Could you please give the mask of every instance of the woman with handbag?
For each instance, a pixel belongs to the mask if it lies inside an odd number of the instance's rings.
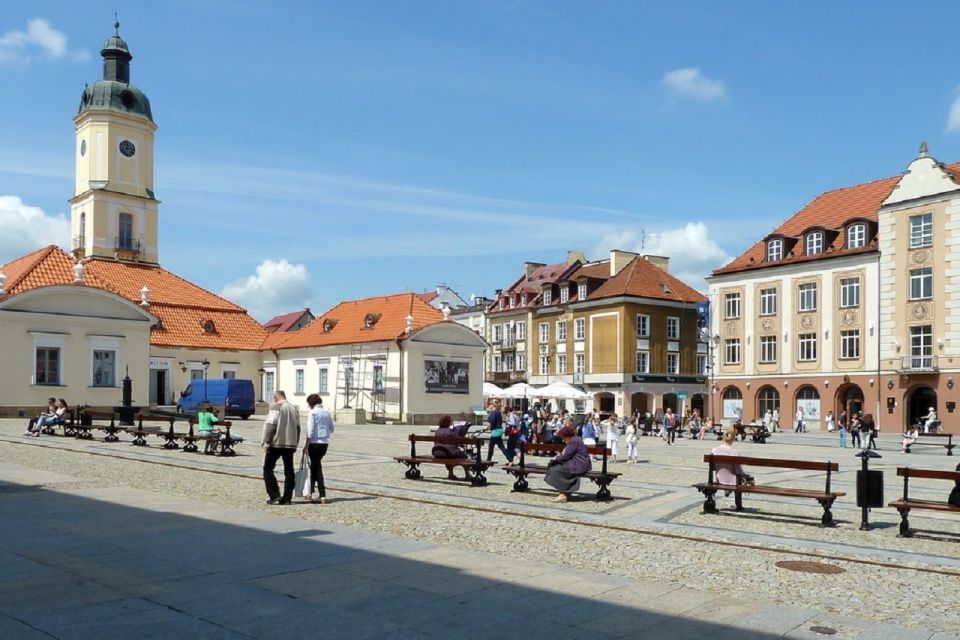
[[[307,402],[310,407],[310,412],[308,420],[307,439],[304,451],[309,458],[309,467],[310,477],[304,497],[315,503],[323,504],[327,503],[322,465],[322,460],[328,450],[330,438],[336,429],[330,412],[323,407],[321,397],[317,394],[310,394],[307,398]],[[316,484],[318,491],[318,499],[312,499],[313,488]]]

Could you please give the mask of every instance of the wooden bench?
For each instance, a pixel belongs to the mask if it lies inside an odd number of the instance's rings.
[[[956,446],[951,442],[954,434],[948,433],[919,433],[917,441],[911,444],[907,444],[904,448],[906,453],[911,453],[910,449],[915,446],[927,445],[928,446],[941,446],[945,448],[948,456],[952,456],[952,449]],[[942,442],[945,437],[946,443]]]
[[[825,462],[763,458],[742,456],[728,456],[705,453],[703,461],[709,464],[708,482],[692,485],[705,495],[703,513],[714,514],[718,513],[714,497],[717,491],[733,492],[735,497],[735,511],[743,511],[742,494],[747,493],[816,499],[824,510],[821,521],[824,526],[834,526],[831,508],[836,499],[846,493],[831,491],[831,473],[838,472],[838,464],[833,462]],[[716,468],[718,464],[791,469],[826,472],[825,489],[821,491],[766,485],[747,484],[743,476],[738,476],[736,485],[722,484],[715,481]]]
[[[116,421],[116,414],[112,412],[99,411],[95,411],[88,409],[83,409],[80,413],[80,419],[73,427],[76,437],[82,439],[89,439],[93,438],[91,431],[95,429],[103,431],[107,434],[104,439],[105,442],[115,442],[119,441],[118,433],[124,431],[124,427],[119,426]],[[102,425],[93,424],[95,420],[108,421],[108,424]]]
[[[134,428],[124,428],[126,432],[134,436],[134,440],[130,443],[135,446],[148,446],[145,436],[154,435],[162,437],[166,440],[168,435],[173,429],[174,418],[169,416],[164,416],[145,414],[138,414],[136,417],[138,425]],[[158,426],[143,426],[144,419],[168,422],[169,426],[166,430]],[[174,442],[172,447],[167,446],[170,442],[168,439],[163,448],[178,448],[178,445]]]
[[[234,455],[235,453],[232,448],[233,444],[243,440],[242,438],[230,435],[229,431],[232,425],[231,421],[223,421],[215,423],[226,428],[227,430],[226,434],[219,431],[215,431],[210,435],[202,435],[194,432],[194,428],[198,423],[196,416],[189,419],[189,432],[180,436],[185,443],[183,450],[185,452],[198,452],[198,442],[202,442],[207,443],[212,442],[215,446],[210,450],[205,449],[205,453],[212,455],[215,454],[218,447],[221,449],[221,455]],[[230,453],[224,454],[222,449],[226,443],[224,435],[232,441],[229,446]]]
[[[552,453],[556,454],[562,452],[566,445],[562,444],[543,444],[521,443],[519,448],[520,454],[520,464],[503,464],[502,469],[516,478],[513,487],[513,491],[520,492],[526,491],[529,487],[527,475],[545,475],[549,467],[545,465],[526,463],[526,453],[534,451]],[[600,471],[592,470],[580,476],[594,482],[599,488],[596,494],[596,499],[603,501],[611,499],[610,483],[622,474],[614,472],[608,472],[607,463],[608,448],[600,446],[587,447],[588,455],[602,455],[602,466]]]
[[[482,448],[485,441],[478,438],[422,436],[410,434],[408,438],[410,445],[410,456],[394,457],[396,461],[407,465],[406,478],[415,480],[420,478],[422,474],[418,467],[423,464],[440,464],[449,467],[458,466],[472,473],[471,485],[476,486],[484,486],[488,483],[485,473],[494,463],[482,460]],[[427,442],[433,444],[446,444],[474,448],[474,452],[466,458],[436,458],[431,455],[425,456],[416,454],[416,442]]]
[[[908,515],[911,509],[924,509],[947,512],[955,512],[960,513],[960,507],[952,505],[945,501],[913,499],[909,498],[909,478],[916,478],[950,480],[960,483],[960,471],[949,471],[929,469],[921,469],[906,467],[898,467],[897,475],[903,478],[903,495],[901,499],[889,503],[889,506],[897,509],[901,516],[899,531],[899,537],[911,537],[913,533],[909,524]]]

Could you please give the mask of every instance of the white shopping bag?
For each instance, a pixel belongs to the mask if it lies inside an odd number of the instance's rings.
[[[311,484],[310,467],[304,454],[301,458],[301,462],[295,477],[295,492],[305,498],[309,498],[311,495]]]

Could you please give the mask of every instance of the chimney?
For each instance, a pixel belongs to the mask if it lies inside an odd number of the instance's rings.
[[[528,262],[524,262],[524,269],[525,277],[529,277],[537,268],[545,266],[545,263],[540,263],[532,262],[526,261]]]
[[[4,273],[0,272],[0,296],[6,295],[5,284],[7,277]]]
[[[449,304],[444,301],[441,306],[441,310],[443,315],[444,320],[449,320],[450,318],[451,310]]]
[[[646,255],[643,257],[657,267],[661,269],[665,272],[669,273],[669,256],[664,256]]]
[[[580,251],[576,250],[571,250],[567,252],[567,264],[571,265],[578,261],[582,263],[588,262],[584,253]]]
[[[85,270],[85,266],[79,262],[73,266],[74,278],[74,283],[82,284]]]
[[[633,260],[638,256],[638,254],[631,252],[614,249],[610,251],[610,277],[616,276],[621,271]]]
[[[406,317],[405,333],[411,333],[413,330],[414,318],[411,314]]]
[[[149,299],[150,291],[148,287],[144,286],[140,291],[141,299],[140,306],[146,307],[150,307]]]

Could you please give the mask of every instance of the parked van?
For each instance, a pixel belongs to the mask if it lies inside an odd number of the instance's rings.
[[[181,393],[177,406],[178,412],[189,414],[196,414],[200,405],[207,404],[224,407],[224,416],[237,416],[245,420],[255,412],[255,397],[253,381],[246,379],[211,379],[205,380],[192,380],[187,388]]]

